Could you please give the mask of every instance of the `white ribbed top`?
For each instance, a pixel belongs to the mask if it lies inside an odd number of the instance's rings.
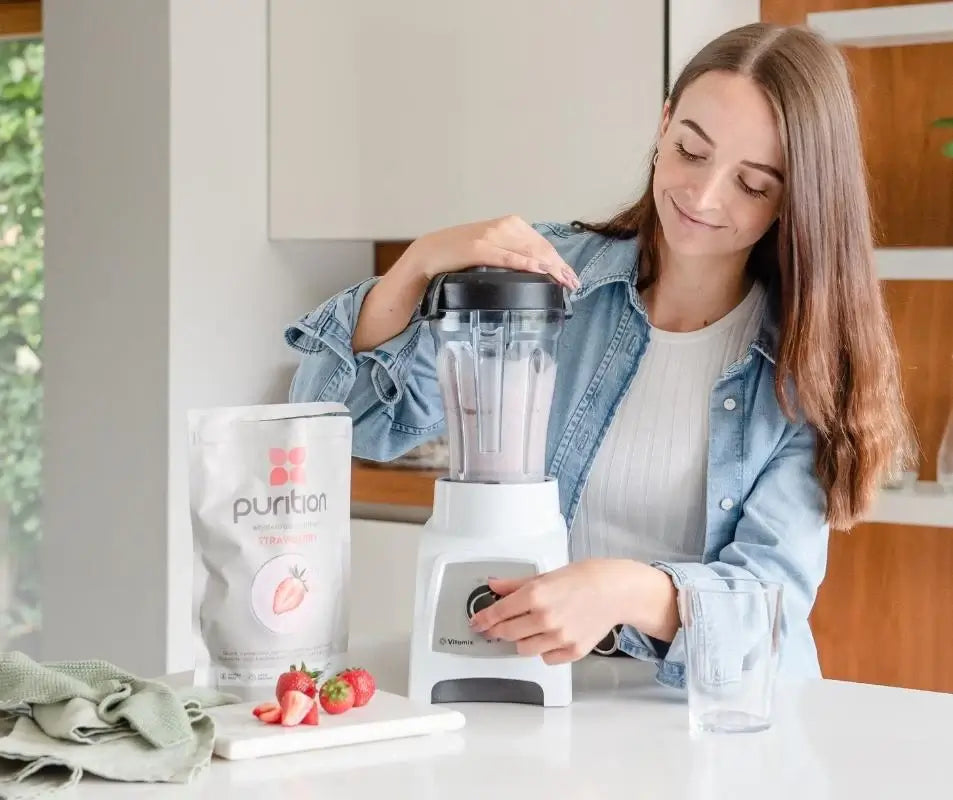
[[[710,392],[724,370],[742,356],[757,334],[765,307],[766,293],[757,282],[743,301],[720,320],[700,330],[684,333],[667,332],[651,326],[649,340],[637,372],[612,421],[595,459],[574,520],[570,538],[573,561],[593,557],[632,558],[642,560],[699,561],[704,545]],[[731,410],[741,414],[741,398],[736,399]]]

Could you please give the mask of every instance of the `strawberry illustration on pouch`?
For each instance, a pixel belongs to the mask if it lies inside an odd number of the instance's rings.
[[[273,601],[273,613],[277,615],[289,612],[300,606],[308,589],[304,576],[306,571],[294,566],[291,570],[291,575],[280,582],[276,588]]]

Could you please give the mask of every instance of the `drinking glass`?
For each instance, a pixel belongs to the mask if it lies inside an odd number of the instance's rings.
[[[682,587],[678,599],[685,640],[689,722],[691,733],[735,733],[761,731],[770,727],[779,654],[782,589],[781,584],[755,579],[718,577],[695,580]]]

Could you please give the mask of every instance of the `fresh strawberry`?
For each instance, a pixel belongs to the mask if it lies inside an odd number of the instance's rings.
[[[273,600],[273,613],[277,615],[291,611],[300,606],[308,589],[304,579],[305,570],[301,570],[296,566],[291,569],[291,576],[284,579],[276,587]]]
[[[275,702],[266,702],[260,704],[253,709],[252,712],[256,717],[260,717],[262,713],[263,713],[277,709],[281,710],[279,704]]]
[[[310,709],[302,720],[302,724],[309,725],[319,725],[318,708],[317,700],[312,700]]]
[[[314,705],[314,700],[303,693],[293,690],[285,693],[281,700],[281,724],[288,727],[299,725]]]
[[[300,666],[291,665],[288,672],[282,673],[279,677],[276,684],[276,697],[279,701],[285,693],[292,690],[299,691],[310,697],[316,696],[316,682],[320,675],[320,671],[309,671],[303,662]]]
[[[258,718],[263,722],[272,724],[276,724],[280,722],[282,718],[282,711],[280,707],[276,706],[275,708],[261,713]]]
[[[358,667],[352,667],[339,672],[335,677],[345,680],[351,685],[354,691],[354,707],[360,707],[366,705],[375,693],[376,689],[376,682],[373,676],[366,669]]]
[[[319,697],[322,708],[330,714],[340,714],[352,708],[354,704],[354,690],[348,682],[340,678],[333,677],[320,686]]]

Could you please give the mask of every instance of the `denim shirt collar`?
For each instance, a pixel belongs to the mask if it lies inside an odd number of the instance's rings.
[[[569,295],[571,301],[580,300],[604,286],[616,283],[625,283],[629,301],[645,320],[647,315],[643,300],[635,288],[639,251],[637,239],[613,239],[600,237],[601,241],[597,250],[582,267],[579,274],[580,288]],[[776,363],[779,338],[779,326],[773,303],[769,302],[757,336],[750,344],[751,348],[758,351],[772,364]],[[768,287],[769,297],[774,295],[772,287]]]

